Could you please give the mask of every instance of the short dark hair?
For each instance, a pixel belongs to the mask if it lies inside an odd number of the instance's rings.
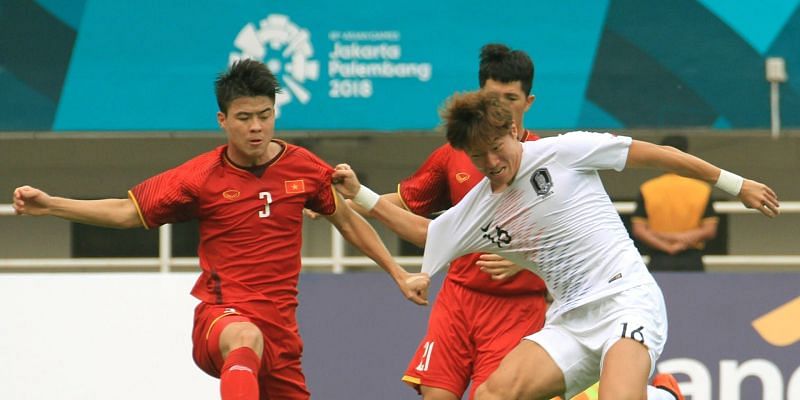
[[[454,95],[449,99],[441,113],[447,139],[451,146],[457,149],[466,150],[476,145],[492,143],[497,138],[509,133],[513,123],[512,113],[506,104],[502,102],[498,94],[478,91]]]
[[[534,75],[534,65],[528,54],[520,50],[512,50],[508,46],[501,44],[488,44],[482,47],[480,54],[479,81],[480,87],[483,87],[488,79],[494,80],[504,83],[519,81],[523,90],[526,95],[530,95],[533,83]]]
[[[215,82],[215,90],[218,106],[220,111],[227,114],[228,108],[233,101],[241,97],[250,97],[265,96],[270,98],[274,102],[277,94],[280,90],[277,80],[265,64],[259,61],[248,59],[243,59],[235,62],[223,73],[220,74]]]
[[[688,141],[688,137],[681,135],[671,135],[667,136],[662,140],[661,145],[670,146],[675,148],[684,152],[688,152],[689,148]]]

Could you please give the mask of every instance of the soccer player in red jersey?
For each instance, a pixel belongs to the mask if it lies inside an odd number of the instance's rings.
[[[152,228],[163,224],[196,219],[200,221],[200,242],[198,253],[202,272],[191,293],[201,301],[195,311],[193,334],[193,358],[199,367],[212,376],[219,377],[222,399],[292,400],[309,398],[300,361],[302,345],[296,321],[297,283],[301,265],[302,209],[306,207],[326,216],[350,242],[375,261],[392,276],[405,296],[416,304],[427,304],[420,290],[428,284],[426,276],[408,273],[395,263],[372,227],[352,210],[332,188],[332,168],[309,151],[274,138],[274,108],[277,80],[262,62],[245,60],[236,63],[216,80],[217,120],[227,136],[227,144],[200,155],[177,167],[145,180],[130,190],[127,199],[77,200],[50,196],[41,190],[27,186],[16,188],[12,205],[18,214],[50,215],[82,223],[119,228]]]
[[[471,380],[471,399],[475,390],[497,367],[505,355],[517,345],[522,338],[543,327],[547,305],[545,283],[530,271],[513,268],[509,261],[492,254],[469,254],[453,261],[431,311],[427,331],[410,362],[402,380],[417,390],[425,400],[460,400]],[[383,199],[419,215],[426,216],[449,208],[460,201],[483,177],[466,153],[445,144],[435,150],[414,174],[399,183],[397,192],[381,195]],[[511,49],[501,44],[489,44],[481,48],[479,74],[480,90],[497,93],[512,111],[515,125],[523,128],[523,117],[534,101],[531,91],[535,67],[526,52]],[[539,139],[531,132],[520,128],[519,141]],[[353,206],[364,215],[369,215],[360,206]]]
[[[420,391],[424,400],[451,400],[460,399],[472,380],[471,399],[475,389],[495,370],[504,356],[519,343],[521,338],[538,330],[543,326],[546,308],[546,289],[543,281],[526,269],[507,279],[502,276],[493,277],[475,266],[483,266],[485,271],[500,263],[510,263],[495,255],[472,254],[453,260],[448,273],[431,311],[428,328],[402,379]],[[483,178],[466,153],[444,144],[433,152],[414,174],[399,183],[397,193],[388,196],[394,203],[422,216],[444,210],[459,202],[473,186]],[[497,44],[483,46],[480,56],[479,81],[482,91],[497,92],[513,111],[516,126],[522,128],[524,114],[535,100],[531,92],[534,70],[533,63],[526,53]],[[519,141],[536,140],[538,136],[520,128]]]

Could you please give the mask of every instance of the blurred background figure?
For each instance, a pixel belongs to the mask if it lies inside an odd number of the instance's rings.
[[[711,187],[704,182],[680,176],[673,173],[666,173],[641,185],[635,211],[632,218],[632,235],[647,246],[650,259],[648,267],[651,271],[704,271],[702,257],[706,242],[716,236],[719,218],[714,211],[711,199]],[[688,138],[682,135],[672,135],[664,138],[660,144],[688,153]]]

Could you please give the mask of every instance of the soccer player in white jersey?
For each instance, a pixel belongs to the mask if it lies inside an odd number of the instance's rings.
[[[509,399],[548,399],[559,394],[570,399],[600,378],[600,399],[683,399],[680,394],[646,385],[667,338],[667,319],[662,293],[645,266],[604,189],[597,170],[632,167],[655,168],[710,182],[770,218],[780,214],[776,193],[764,184],[745,179],[676,149],[609,134],[574,132],[533,142],[520,142],[508,108],[492,93],[472,92],[452,97],[442,114],[449,144],[466,152],[485,177],[462,201],[432,221],[393,206],[359,183],[355,173],[343,164],[334,173],[336,188],[407,240],[424,247],[423,272],[433,274],[460,255],[473,252],[496,253],[542,276],[554,298],[543,330],[524,338],[476,393],[478,400]]]

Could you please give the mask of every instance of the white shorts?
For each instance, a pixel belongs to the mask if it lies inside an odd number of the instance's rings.
[[[599,380],[603,359],[610,347],[623,337],[635,339],[647,347],[651,361],[650,374],[654,373],[655,363],[663,350],[667,337],[667,317],[663,296],[659,287],[654,283],[634,287],[619,293],[593,301],[562,314],[547,322],[541,331],[523,338],[536,342],[546,350],[564,374],[566,390],[566,398],[572,398]]]

